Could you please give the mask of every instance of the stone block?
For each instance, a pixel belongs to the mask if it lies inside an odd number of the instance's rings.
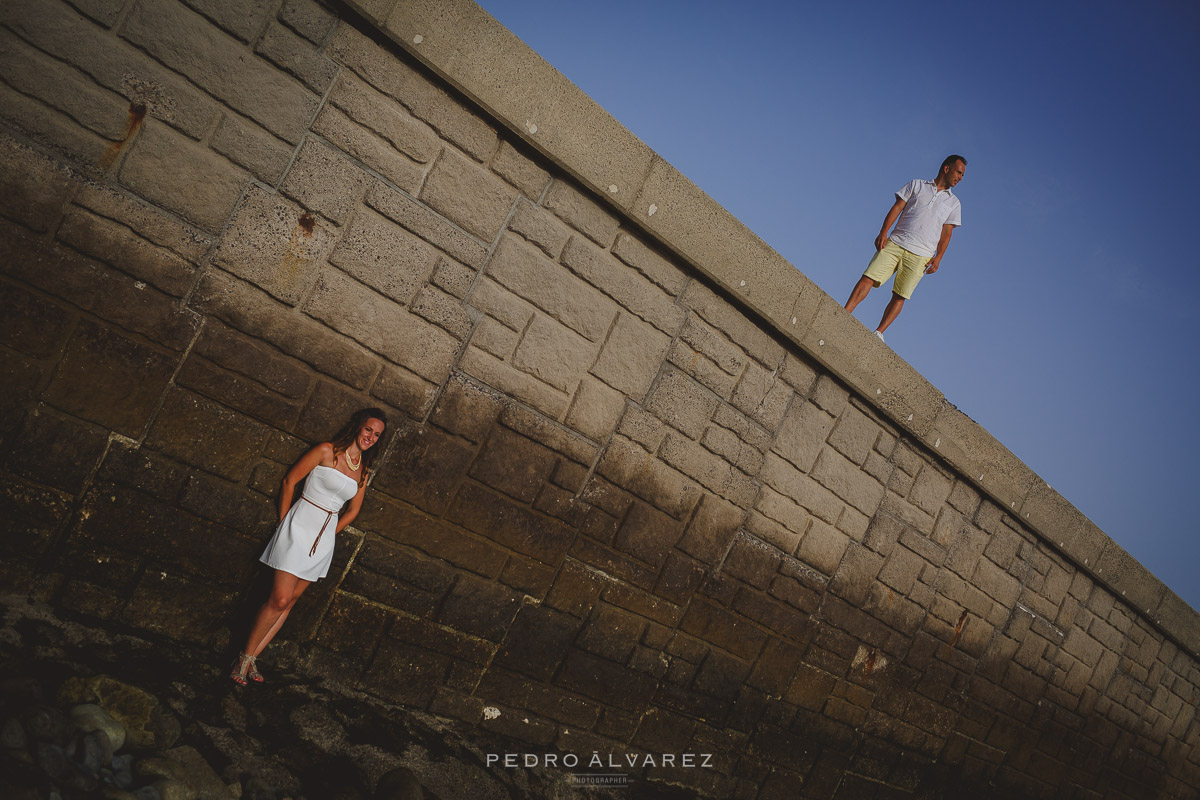
[[[557,260],[571,234],[570,230],[555,217],[524,198],[518,198],[516,210],[508,224],[509,229],[537,246],[549,257]]]
[[[771,453],[766,456],[760,478],[765,483],[810,513],[830,524],[836,524],[847,506],[837,496],[811,478],[799,472],[788,462]]]
[[[759,589],[766,589],[771,585],[782,559],[778,550],[742,532],[736,537],[722,565],[722,572]]]
[[[438,248],[457,261],[476,269],[482,267],[488,256],[487,248],[476,239],[410,197],[387,186],[381,182],[374,182],[369,186],[366,196],[366,203],[372,208],[400,224],[433,246]]]
[[[668,354],[667,360],[718,396],[723,400],[729,400],[738,380],[738,376],[732,375],[724,371],[707,357],[692,348],[680,339],[672,341]]]
[[[432,281],[435,285],[456,298],[465,299],[474,285],[478,272],[445,257],[440,257]]]
[[[763,486],[756,500],[755,510],[764,517],[778,525],[759,525],[757,529],[762,536],[784,552],[789,554],[794,553],[810,521],[810,516],[806,511],[791,500],[768,486]]]
[[[532,246],[508,234],[502,238],[487,269],[488,275],[514,293],[537,306],[548,314],[592,341],[600,341],[610,329],[618,308],[611,300],[566,270],[551,262]]]
[[[605,604],[600,604],[593,612],[579,636],[576,643],[582,649],[617,663],[625,663],[634,652],[647,625],[645,619]]]
[[[79,493],[104,454],[108,442],[105,434],[68,417],[64,417],[35,408],[26,413],[10,440],[13,446],[3,457],[4,468],[11,473],[72,495]]]
[[[271,22],[255,46],[255,53],[265,58],[303,83],[313,92],[323,94],[337,74],[338,65],[318,52],[308,43],[282,25]]]
[[[500,643],[493,663],[495,667],[514,671],[543,682],[551,679],[579,631],[582,623],[574,617],[544,606],[523,605]]]
[[[884,487],[868,475],[857,469],[855,465],[830,448],[822,450],[812,471],[813,478],[841,498],[868,516],[874,515],[884,497]]]
[[[785,350],[769,334],[749,319],[741,310],[700,282],[690,281],[681,297],[682,304],[696,311],[708,324],[721,331],[737,346],[763,365],[773,368],[784,360]]]
[[[856,408],[848,406],[842,414],[830,435],[828,440],[830,444],[855,464],[863,465],[878,437],[880,429],[876,423]]]
[[[374,358],[328,328],[287,308],[256,288],[224,274],[210,271],[201,281],[191,299],[192,305],[200,311],[210,315],[247,334],[265,339],[281,351],[310,365],[315,369],[355,388],[364,389],[379,371]]]
[[[746,661],[754,661],[767,639],[767,635],[747,620],[703,599],[695,599],[689,606],[680,624],[681,629],[697,638],[721,648]]]
[[[7,31],[0,31],[0,77],[12,88],[64,113],[78,124],[109,141],[120,140],[126,135],[125,122],[127,104],[122,97],[96,84],[67,65],[34,48]]]
[[[288,142],[298,142],[319,105],[319,98],[263,60],[247,57],[243,46],[198,15],[182,6],[165,0],[138,0],[124,21],[121,32],[124,37],[223,101]]]
[[[336,16],[313,0],[285,0],[279,14],[279,19],[294,31],[315,44],[322,44],[336,20]]]
[[[544,200],[544,206],[569,225],[602,247],[606,247],[611,243],[619,225],[618,219],[591,199],[588,195],[571,184],[557,179],[552,185]]]
[[[885,561],[883,557],[855,543],[851,543],[848,547],[837,572],[833,575],[830,584],[831,591],[851,604],[862,606],[870,595],[871,588]]]
[[[830,432],[836,421],[813,403],[796,401],[789,409],[778,432],[772,452],[778,453],[805,473],[812,470]]]
[[[573,394],[580,379],[596,359],[597,346],[568,328],[541,314],[536,314],[524,332],[510,362],[512,366],[535,377],[565,394]]]
[[[625,396],[607,385],[585,375],[579,383],[565,419],[565,424],[593,440],[599,442],[605,441],[615,429],[625,409]]]
[[[526,197],[536,201],[540,197],[550,180],[549,172],[537,164],[533,158],[524,152],[524,148],[520,148],[505,140],[501,140],[500,145],[491,162],[491,169],[518,189]]]
[[[443,602],[438,618],[439,622],[453,629],[494,642],[502,640],[508,627],[521,606],[522,595],[501,584],[470,576],[461,576]]]
[[[481,441],[497,418],[504,402],[503,398],[485,390],[459,376],[452,375],[445,385],[436,407],[430,418],[433,423],[472,442]]]
[[[454,489],[462,479],[475,453],[475,448],[466,443],[432,428],[406,424],[398,427],[394,444],[387,452],[373,486],[380,491],[411,503],[431,513],[441,514],[449,507]]]
[[[97,215],[120,223],[155,245],[166,248],[193,264],[197,263],[207,254],[213,243],[213,237],[182,221],[177,217],[130,194],[114,185],[103,185],[96,183],[87,183],[80,186],[73,199],[75,204],[89,210]]]
[[[167,294],[177,297],[184,295],[195,282],[196,270],[194,266],[170,250],[151,243],[137,235],[126,226],[73,206],[63,218],[57,237],[84,253],[151,284]]]
[[[294,198],[307,208],[326,217],[339,226],[345,223],[364,196],[371,179],[365,172],[325,144],[313,138],[307,138],[280,187],[281,191]]]
[[[739,382],[731,398],[733,405],[770,432],[778,429],[791,404],[794,393],[790,386],[778,377],[778,369],[770,373],[755,362],[748,362]]]
[[[1019,507],[1037,480],[1036,475],[980,425],[947,402],[935,419],[933,427],[924,438],[925,443],[935,449],[957,469],[1007,508]]]
[[[719,403],[718,399],[681,372],[674,369],[667,369],[658,379],[646,401],[646,409],[663,421],[692,439],[698,439],[707,427]]]
[[[398,100],[418,118],[430,125],[440,134],[479,161],[486,160],[495,150],[498,139],[493,129],[444,90],[430,82],[404,59],[396,57],[391,49],[380,46],[350,25],[339,25],[326,48],[326,54],[352,70],[385,94]]]
[[[18,285],[6,283],[0,297],[0,341],[5,345],[34,358],[45,359],[57,354],[62,348],[74,326],[74,315],[61,307],[48,301]]]
[[[725,461],[690,439],[674,434],[669,434],[660,451],[663,461],[694,479],[706,488],[738,506],[748,508],[753,502],[758,489],[753,479],[739,470],[733,468]]]
[[[718,425],[709,425],[701,439],[701,443],[705,448],[727,460],[734,466],[748,475],[756,475],[764,459],[762,453],[745,442],[733,432]]]
[[[320,264],[333,246],[336,235],[332,226],[306,212],[298,205],[270,191],[252,184],[234,215],[227,232],[213,257],[214,263],[263,289],[288,304],[295,305],[310,290]]]
[[[250,0],[246,2],[234,2],[230,0],[184,0],[188,5],[208,18],[225,30],[245,42],[249,42],[261,32],[271,13],[273,4],[265,0]]]
[[[672,297],[644,278],[641,274],[579,237],[572,237],[564,248],[561,258],[562,263],[582,278],[611,297],[626,310],[640,317],[669,335],[675,335],[685,318],[685,311],[677,305]]]
[[[70,170],[57,164],[25,145],[7,136],[0,136],[0,213],[38,232],[47,232],[56,221],[74,185]]]
[[[436,158],[441,149],[441,143],[427,125],[415,119],[395,100],[372,89],[369,85],[344,72],[329,96],[329,102],[342,111],[346,117],[367,128],[385,140],[392,148],[418,164],[428,164]]]
[[[879,580],[902,595],[908,596],[928,562],[905,547],[897,547],[891,552],[879,574]]]
[[[918,475],[907,497],[908,501],[916,506],[926,513],[935,516],[941,508],[945,504],[951,490],[953,482],[951,478],[943,474],[931,465],[927,464]]]
[[[679,539],[683,528],[683,524],[656,510],[640,503],[634,503],[616,533],[613,543],[617,549],[653,566],[660,567],[673,546]]]
[[[299,400],[307,395],[312,383],[310,373],[292,360],[280,355],[267,345],[239,333],[215,320],[209,320],[192,348],[192,355],[199,355],[225,368],[250,378],[271,390],[292,399]]]
[[[531,503],[547,480],[558,459],[557,453],[503,427],[496,427],[487,439],[470,469],[469,474],[475,479],[524,503]]]
[[[485,538],[549,565],[557,565],[565,555],[571,539],[571,530],[558,521],[543,517],[481,488],[465,484],[459,491],[447,515],[447,521],[461,525]]]
[[[796,554],[801,560],[817,569],[823,574],[831,576],[835,574],[847,549],[852,543],[851,539],[841,532],[817,519],[813,519],[801,542]]]
[[[1140,613],[1151,615],[1155,614],[1167,590],[1161,581],[1122,548],[1114,542],[1109,541],[1094,565],[1096,575],[1116,591],[1120,592],[1125,601]]]
[[[157,415],[146,439],[146,446],[164,453],[182,462],[194,465],[238,483],[244,482],[258,459],[268,433],[263,426],[210,401],[180,390],[169,390],[161,411]]]
[[[120,180],[128,188],[151,201],[174,212],[207,231],[219,231],[237,202],[249,177],[244,171],[217,154],[181,135],[156,120],[148,120],[143,126],[120,170]]]
[[[205,359],[192,355],[187,358],[176,374],[174,380],[175,384],[218,401],[235,409],[265,422],[290,428],[295,424],[303,406],[299,400],[290,400],[263,388],[255,382],[230,373],[213,365]]]
[[[555,682],[562,687],[610,706],[629,711],[640,711],[646,707],[654,693],[657,681],[653,676],[624,667],[577,649],[571,648]]]
[[[741,349],[734,345],[718,331],[695,316],[690,316],[680,334],[680,339],[708,358],[724,372],[733,377],[739,376],[745,367],[747,360]]]
[[[641,320],[622,312],[618,316],[591,371],[596,376],[635,401],[640,401],[645,395],[658,372],[670,341],[668,337]]]
[[[408,312],[387,298],[333,270],[327,270],[322,273],[305,309],[309,314],[388,359],[435,383],[439,383],[445,379],[458,352],[459,343],[445,331]]]
[[[169,636],[188,643],[211,646],[223,620],[233,606],[236,593],[204,582],[152,570],[143,575],[119,618],[123,622],[145,630]]]
[[[44,554],[54,535],[61,527],[71,512],[74,498],[61,492],[31,485],[4,475],[0,480],[0,511],[6,521],[5,535],[0,536],[0,551],[9,565],[23,572],[27,571],[24,563],[39,558]]]
[[[219,106],[212,98],[132,45],[116,39],[75,12],[64,3],[47,3],[36,0],[15,0],[7,6],[6,23],[19,35],[49,53],[79,68],[101,85],[124,96],[132,107],[141,106],[145,114],[173,125],[194,138],[199,138],[207,132],[216,118]]]
[[[313,132],[323,137],[344,153],[369,167],[403,191],[414,194],[418,191],[425,176],[425,168],[398,153],[384,140],[336,108],[327,105],[319,114],[312,127]]]
[[[728,502],[709,494],[704,494],[696,511],[678,544],[679,549],[691,555],[704,564],[715,565],[723,559],[727,550],[744,518],[744,512]]]
[[[399,303],[407,305],[429,279],[440,256],[426,243],[395,223],[372,211],[364,209],[357,214],[328,260],[335,265]]]
[[[421,191],[420,198],[435,210],[488,243],[495,239],[517,200],[517,194],[500,180],[451,150],[445,149],[436,161]]]
[[[612,248],[613,254],[641,273],[648,279],[663,288],[669,295],[680,295],[688,281],[687,275],[669,260],[660,255],[632,234],[622,232],[618,236]]]
[[[518,370],[479,347],[472,344],[464,352],[457,366],[463,373],[496,390],[532,407],[556,420],[562,418],[570,404],[571,397],[523,371]],[[494,347],[497,343],[493,338],[482,342]]]
[[[392,640],[384,638],[362,680],[363,687],[369,692],[387,699],[420,708],[429,703],[435,693],[444,683],[451,661],[448,657]]]
[[[72,414],[104,425],[118,432],[135,438],[141,435],[154,412],[177,364],[177,357],[163,353],[90,321],[81,321],[72,336],[54,378],[43,395],[46,401]]]

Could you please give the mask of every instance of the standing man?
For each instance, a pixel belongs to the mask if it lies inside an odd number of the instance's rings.
[[[874,334],[883,342],[883,333],[897,317],[923,275],[936,273],[950,241],[954,227],[961,225],[960,202],[951,190],[964,177],[966,161],[961,155],[950,155],[943,162],[934,181],[913,180],[896,192],[896,200],[886,216],[879,235],[875,240],[876,252],[845,305],[851,313],[873,287],[878,287],[894,274],[893,295]]]

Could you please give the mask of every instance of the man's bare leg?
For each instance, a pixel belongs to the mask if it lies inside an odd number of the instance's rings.
[[[848,311],[853,312],[856,307],[862,300],[866,298],[870,290],[875,287],[872,279],[864,275],[859,280],[856,284],[845,306]]]
[[[904,306],[905,298],[893,292],[892,297],[885,309],[877,331],[884,332],[896,318]]]

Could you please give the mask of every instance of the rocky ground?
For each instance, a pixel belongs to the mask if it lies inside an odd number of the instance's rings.
[[[442,719],[381,703],[287,670],[286,651],[275,656],[266,684],[240,687],[229,681],[227,665],[214,663],[211,653],[163,641],[151,641],[129,632],[99,629],[87,621],[62,619],[45,607],[17,597],[0,598],[4,619],[0,639],[0,797],[12,800],[31,798],[112,798],[146,800],[196,800],[242,798],[249,800],[308,800],[549,798],[579,800],[660,796],[647,786],[616,790],[575,787],[566,771],[488,768],[485,753],[511,751],[512,745]]]

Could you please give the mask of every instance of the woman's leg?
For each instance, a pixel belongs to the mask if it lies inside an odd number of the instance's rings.
[[[248,655],[257,656],[275,636],[296,601],[311,582],[277,569],[274,574],[273,588],[270,596],[260,609],[248,637],[244,651]]]

